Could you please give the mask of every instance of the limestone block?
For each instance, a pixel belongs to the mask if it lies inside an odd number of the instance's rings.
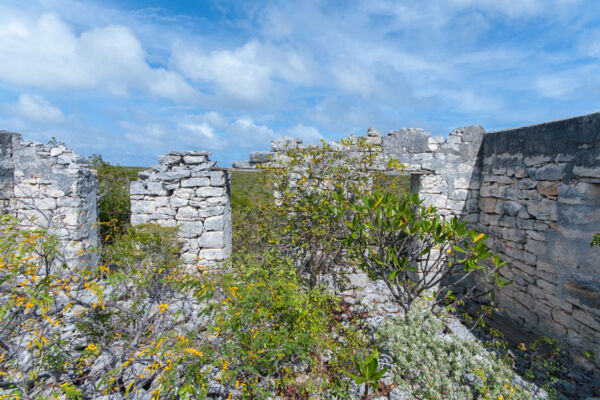
[[[439,209],[447,208],[446,207],[447,199],[447,195],[443,194],[430,194],[424,193],[419,196],[425,206],[430,206],[430,205]]]
[[[427,193],[447,193],[448,189],[448,182],[440,175],[432,174],[430,175],[422,175],[419,180],[420,192]]]
[[[201,221],[197,221],[189,222],[179,222],[179,228],[178,233],[180,237],[187,238],[197,238],[201,236],[203,232],[204,227]]]
[[[210,197],[206,199],[206,203],[210,206],[223,206],[227,204],[228,198],[227,196],[220,196],[218,197]]]
[[[201,260],[206,260],[213,261],[222,260],[226,259],[229,255],[226,249],[211,249],[205,248],[207,249],[202,249],[199,251],[198,258]]]
[[[57,203],[56,199],[52,198],[34,198],[32,200],[35,207],[41,210],[53,210],[57,207]]]
[[[207,187],[198,188],[195,193],[196,193],[196,196],[201,197],[218,197],[226,195],[226,192],[224,187],[211,187],[207,186]]]
[[[493,183],[495,184],[484,184],[480,189],[480,195],[484,197],[500,197],[500,193],[498,183]]]
[[[164,196],[168,193],[161,182],[148,182],[147,185],[147,193],[152,195],[155,196]]]
[[[213,171],[211,172],[210,173],[210,186],[217,187],[225,186],[226,182],[226,180],[227,172],[223,171]]]
[[[524,206],[519,203],[515,201],[504,201],[506,202],[502,202],[502,214],[503,214],[511,216],[517,216],[520,210],[525,208],[524,207]]]
[[[428,143],[429,151],[433,152],[437,151],[440,147],[441,144],[445,141],[443,137],[439,136],[433,136],[435,137],[431,137],[428,139]]]
[[[539,201],[531,200],[527,202],[527,212],[533,216],[538,220],[556,221],[558,216],[557,207],[557,202],[547,199],[543,199]]]
[[[270,161],[275,155],[274,153],[266,151],[256,151],[258,152],[253,152],[249,154],[250,161],[255,163],[266,162]]]
[[[595,331],[596,336],[600,334],[600,319],[594,317],[588,313],[583,311],[580,309],[574,309],[573,314],[573,318],[583,324]]]
[[[201,187],[210,185],[210,181],[209,178],[205,177],[195,177],[193,178],[185,179],[181,181],[181,188]]]
[[[243,161],[237,160],[232,162],[232,167],[238,169],[254,169],[254,165],[252,164],[248,161]]]
[[[293,137],[285,136],[281,138],[271,141],[271,152],[285,152],[289,150],[297,148],[299,144],[301,144],[303,140]]]
[[[198,217],[202,218],[206,218],[219,215],[223,215],[225,211],[225,207],[223,206],[216,206],[212,207],[209,207],[201,209],[198,209]]]
[[[593,167],[581,166],[578,165],[574,166],[573,171],[574,175],[582,177],[587,177],[600,178],[600,166]]]
[[[145,223],[149,221],[149,216],[144,214],[132,214],[131,217],[131,223],[132,225],[136,225]]]
[[[178,208],[176,216],[176,220],[180,221],[184,221],[195,220],[198,216],[198,212],[195,207],[193,207],[187,206]]]
[[[155,212],[156,210],[156,203],[153,201],[141,200],[131,201],[131,209],[132,215],[139,214],[150,214]]]
[[[165,216],[174,216],[176,215],[176,211],[173,208],[169,207],[157,207],[156,213]]]
[[[197,254],[193,252],[186,252],[181,255],[181,259],[183,263],[183,264],[192,265],[198,264],[198,258],[199,258]]]
[[[482,212],[490,214],[494,214],[495,212],[496,207],[497,199],[489,197],[480,197],[479,202],[479,207]]]
[[[198,241],[198,245],[202,248],[219,248],[224,247],[225,242],[224,239],[224,232],[220,231],[215,231],[213,232],[204,232]]]
[[[165,196],[158,196],[153,198],[154,202],[155,201],[157,208],[164,207],[169,207],[169,198]]]
[[[183,157],[183,160],[186,165],[198,165],[204,163],[208,161],[206,156],[188,155],[187,155]]]
[[[557,180],[561,180],[563,176],[563,171],[564,167],[560,164],[548,164],[539,168],[535,173],[535,178],[539,180],[545,180],[550,181]]]
[[[176,165],[180,163],[182,159],[183,158],[179,155],[175,155],[167,154],[158,157],[158,162],[163,165]]]
[[[210,217],[206,218],[204,222],[204,229],[207,231],[221,231],[223,230],[225,226],[224,219],[223,215],[217,215],[219,216]]]
[[[366,143],[370,145],[379,146],[383,143],[383,141],[382,137],[378,136],[368,136],[366,139]]]
[[[180,189],[175,189],[173,192],[173,196],[176,197],[183,199],[190,199],[195,195],[195,191],[194,189],[186,188],[178,188]]]
[[[172,169],[172,170],[161,173],[160,177],[165,181],[173,181],[178,180],[189,177],[191,175],[191,171],[188,169],[177,167],[176,167]]]

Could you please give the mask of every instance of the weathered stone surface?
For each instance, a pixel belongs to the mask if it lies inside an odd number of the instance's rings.
[[[258,163],[263,162],[267,162],[271,160],[274,156],[274,153],[265,151],[260,151],[256,152],[251,152],[249,158],[250,158],[250,162]]]
[[[285,136],[281,138],[271,141],[271,152],[285,152],[289,150],[297,148],[302,142],[302,140],[297,138]]]
[[[197,177],[195,178],[185,179],[181,181],[181,187],[184,188],[188,188],[206,186],[210,185],[210,179],[206,177]]]
[[[209,152],[195,151],[178,152],[174,151],[161,158],[162,165],[153,166],[150,173],[139,174],[139,181],[131,184],[132,193],[132,225],[151,221],[167,226],[179,226],[178,232],[182,247],[181,259],[186,264],[192,266],[197,264],[200,253],[206,262],[215,263],[223,260],[230,255],[231,247],[231,228],[229,199],[227,195],[227,171],[220,170],[210,171],[212,164],[208,159]]]

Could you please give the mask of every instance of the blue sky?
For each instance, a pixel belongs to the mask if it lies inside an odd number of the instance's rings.
[[[268,149],[270,140],[284,135],[300,137],[307,143],[365,133],[370,126],[384,132],[405,127],[419,127],[442,137],[456,127],[479,123],[490,131],[600,111],[600,2],[593,0],[401,0],[280,2],[276,1],[115,1],[1,0],[0,5],[0,129],[16,131],[30,139],[45,142],[54,136],[85,156],[96,152],[115,164],[149,166],[167,150],[210,150],[220,165],[229,166],[232,160],[246,159],[250,151]]]

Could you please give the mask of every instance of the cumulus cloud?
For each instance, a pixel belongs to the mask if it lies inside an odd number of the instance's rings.
[[[53,105],[42,97],[37,95],[22,94],[16,103],[12,103],[6,104],[3,108],[5,112],[25,119],[37,122],[56,123],[60,123],[64,121],[65,117],[60,108]]]
[[[279,78],[295,84],[306,84],[311,81],[310,63],[294,51],[282,49],[272,45],[268,45],[252,40],[240,47],[232,50],[216,50],[208,52],[179,45],[175,48],[170,62],[187,77],[192,79],[214,84],[214,91],[217,96],[222,95],[249,103],[257,103],[272,95],[274,79]]]
[[[0,65],[0,81],[15,85],[52,90],[80,88],[88,89],[97,88],[105,89],[115,94],[126,94],[130,88],[135,88],[163,97],[178,101],[191,101],[196,95],[194,89],[185,82],[183,78],[176,73],[160,68],[151,68],[146,61],[146,53],[135,36],[126,26],[110,26],[88,30],[78,35],[55,14],[44,14],[37,18],[30,18],[7,13],[0,17],[0,57],[3,61]]]

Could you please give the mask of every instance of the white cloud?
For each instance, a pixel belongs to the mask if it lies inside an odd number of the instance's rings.
[[[189,78],[214,84],[215,95],[219,97],[223,96],[249,103],[255,103],[260,102],[273,94],[273,80],[278,77],[285,81],[297,84],[308,84],[311,80],[310,63],[295,51],[287,51],[272,45],[265,45],[253,40],[234,50],[216,50],[208,53],[201,50],[184,47],[180,45],[175,47],[171,61],[185,76]]]
[[[0,16],[0,57],[3,61],[0,65],[0,80],[10,84],[52,90],[79,88],[89,89],[100,88],[116,94],[126,94],[129,88],[136,88],[163,97],[178,101],[191,101],[196,93],[178,74],[159,68],[151,68],[146,61],[146,53],[137,39],[129,29],[123,26],[110,26],[88,30],[76,35],[70,27],[53,14],[45,14],[37,18],[27,18],[10,12]]]
[[[6,104],[3,108],[6,112],[31,121],[50,123],[60,123],[64,121],[65,117],[60,109],[50,103],[42,97],[37,95],[22,94],[16,103]]]
[[[550,98],[554,98],[558,99],[563,98],[571,93],[574,88],[575,83],[570,79],[557,75],[546,75],[538,78],[535,83],[535,86],[540,94],[545,97]]]

